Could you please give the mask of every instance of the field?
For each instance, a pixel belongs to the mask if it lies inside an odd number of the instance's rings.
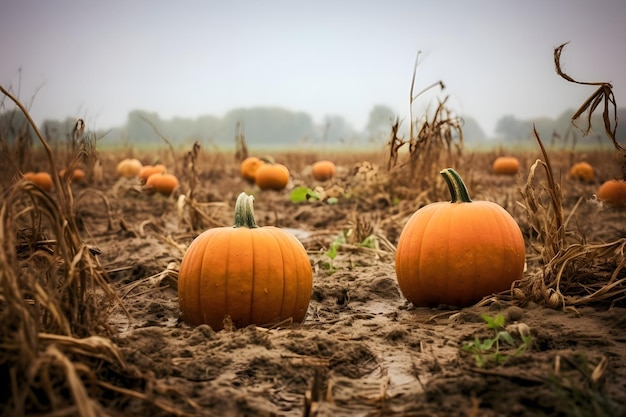
[[[619,175],[619,161],[612,150],[580,152],[548,149],[562,216],[556,210],[545,170],[541,150],[515,152],[523,167],[516,176],[495,176],[491,171],[492,160],[505,151],[442,153],[412,170],[409,153],[400,153],[394,165],[388,148],[376,153],[281,152],[271,156],[291,169],[288,187],[280,191],[260,190],[239,175],[239,161],[233,153],[199,149],[175,151],[166,147],[151,152],[125,151],[95,153],[103,168],[102,174],[88,170],[87,181],[71,183],[60,177],[57,189],[44,193],[13,171],[3,172],[2,241],[2,378],[12,388],[2,394],[2,415],[99,415],[404,416],[613,416],[626,414],[626,327],[625,274],[626,218],[623,210],[603,205],[593,197],[601,181]],[[177,296],[178,270],[187,246],[204,229],[232,225],[234,201],[241,191],[254,195],[255,218],[260,226],[278,226],[296,236],[305,247],[313,269],[313,294],[303,323],[282,322],[268,327],[227,328],[217,332],[207,325],[191,326],[181,320]],[[449,200],[447,188],[437,171],[451,165],[464,177],[473,199],[499,203],[517,220],[525,238],[527,263],[524,278],[507,291],[490,295],[471,307],[416,308],[404,298],[397,285],[394,258],[399,235],[411,214],[428,203]],[[162,162],[181,179],[181,187],[168,197],[146,192],[137,178],[118,178],[115,164],[131,155],[147,163]],[[319,158],[332,158],[339,168],[336,177],[326,183],[313,180],[309,166]],[[584,159],[596,167],[596,180],[581,183],[566,176],[571,163]],[[501,340],[498,356],[491,345],[470,352],[471,343],[492,339],[496,331],[506,331],[513,344]],[[292,202],[293,189],[308,187],[321,198]],[[43,150],[34,149],[30,160],[44,168],[49,162]],[[70,156],[65,150],[54,155],[59,169]],[[499,316],[505,320],[501,326],[487,324]],[[554,227],[564,222],[562,236]]]

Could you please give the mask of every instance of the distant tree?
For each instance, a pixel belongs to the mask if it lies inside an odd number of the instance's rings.
[[[529,137],[532,130],[532,123],[518,119],[511,115],[505,115],[497,121],[495,131],[497,135],[506,141],[511,142],[520,140]]]
[[[349,144],[354,141],[356,134],[354,129],[345,118],[339,115],[327,115],[324,120],[324,130],[323,137],[324,143],[336,143]]]
[[[391,127],[394,123],[397,116],[395,112],[390,107],[383,105],[375,105],[370,112],[366,128],[366,132],[369,142],[374,143],[380,143],[386,141],[391,131]]]
[[[481,127],[476,120],[470,117],[464,117],[463,120],[463,124],[462,128],[463,134],[463,139],[466,145],[476,145],[484,142],[488,139],[484,131]]]

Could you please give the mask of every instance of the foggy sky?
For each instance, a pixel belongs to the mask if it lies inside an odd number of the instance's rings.
[[[157,113],[164,119],[212,114],[219,117],[235,107],[276,106],[309,113],[318,123],[327,115],[341,115],[358,130],[363,129],[374,104],[389,105],[401,118],[409,115],[409,89],[417,50],[422,51],[416,77],[416,91],[442,79],[447,88],[439,97],[449,96],[448,106],[460,115],[473,117],[489,135],[498,119],[510,113],[520,118],[556,117],[568,108],[578,107],[595,89],[569,83],[555,75],[553,59],[553,47],[569,41],[562,58],[567,72],[578,80],[612,82],[618,105],[626,102],[626,2],[620,0],[436,1],[387,0],[383,1],[182,1],[124,0],[102,1],[56,0],[0,0],[0,83],[29,104],[35,120],[84,117],[89,127],[101,129],[123,125],[130,110],[139,109]],[[414,108],[418,114],[432,97],[424,96]],[[9,104],[4,98],[2,110],[7,110]]]

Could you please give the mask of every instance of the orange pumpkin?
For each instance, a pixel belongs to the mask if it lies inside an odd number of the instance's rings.
[[[51,175],[47,172],[40,171],[42,172],[27,172],[23,174],[24,178],[32,182],[44,191],[51,191],[53,187],[53,181]]]
[[[149,191],[153,191],[167,196],[171,195],[174,190],[179,187],[179,182],[176,176],[172,174],[162,173],[156,173],[147,178],[144,188]]]
[[[236,327],[240,328],[252,324],[263,326],[291,319],[296,323],[305,319],[312,292],[312,270],[309,258],[302,244],[292,235],[277,227],[258,227],[253,216],[253,197],[241,192],[236,201],[234,227],[219,227],[206,230],[191,243],[182,260],[178,278],[178,298],[183,320],[192,325],[207,324],[215,330],[223,329],[225,317],[229,316]]]
[[[335,164],[331,161],[325,160],[315,162],[312,166],[312,174],[314,179],[318,181],[326,181],[332,178],[336,175],[336,168]]]
[[[71,171],[70,177],[71,181],[75,182],[79,182],[84,180],[85,178],[85,172],[83,169],[77,168]],[[59,171],[59,175],[60,177],[64,177],[67,171],[65,168]]]
[[[241,162],[240,167],[240,173],[242,177],[248,181],[253,182],[255,181],[256,172],[261,165],[264,164],[264,161],[257,157],[251,156],[246,158]]]
[[[260,189],[265,190],[271,189],[279,191],[285,188],[289,181],[289,171],[287,167],[278,163],[267,162],[259,166],[256,172],[255,179],[255,183]]]
[[[456,171],[450,168],[440,171],[450,190],[452,201],[432,203],[417,210],[408,221],[399,238],[396,255],[396,271],[398,284],[404,296],[416,306],[451,305],[461,307],[470,305],[491,294],[509,289],[514,281],[522,278],[525,262],[525,244],[520,228],[510,214],[497,204],[485,201],[472,201],[464,183]]]
[[[518,173],[520,166],[519,160],[517,158],[513,157],[502,156],[497,158],[493,163],[492,170],[494,174],[499,175],[514,175]]]
[[[145,183],[150,176],[154,174],[158,174],[165,173],[167,169],[165,165],[161,164],[154,165],[146,165],[142,167],[140,171],[138,176],[142,183]]]
[[[591,181],[595,178],[595,174],[592,166],[588,163],[583,161],[584,162],[579,162],[575,164],[570,168],[569,173],[569,178],[582,181]]]
[[[129,178],[137,177],[139,174],[143,166],[141,162],[137,159],[132,158],[132,159],[128,158],[123,160],[119,162],[116,168],[118,175],[122,177]]]
[[[609,205],[616,207],[626,207],[626,180],[610,180],[603,183],[597,192],[597,196],[599,200],[604,202]]]

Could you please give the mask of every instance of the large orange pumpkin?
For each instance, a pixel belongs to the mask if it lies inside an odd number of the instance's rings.
[[[517,158],[508,156],[497,157],[493,163],[492,168],[494,174],[499,175],[514,175],[518,173],[520,166],[519,160]]]
[[[41,172],[27,172],[23,174],[24,178],[32,182],[40,188],[45,191],[51,191],[53,187],[53,181],[51,175],[47,172],[39,171]]]
[[[137,159],[132,158],[128,158],[119,162],[116,168],[118,175],[122,177],[129,178],[137,177],[139,174],[143,166],[141,162]]]
[[[622,207],[626,206],[626,180],[610,180],[603,183],[599,189],[597,193],[598,199],[604,202],[609,205],[616,207]]]
[[[265,163],[262,159],[257,157],[251,156],[246,158],[241,162],[240,167],[240,173],[242,177],[248,181],[255,182],[256,172],[261,165]]]
[[[312,285],[312,270],[308,256],[302,244],[292,235],[276,226],[258,227],[255,222],[252,203],[253,197],[241,192],[236,201],[234,227],[219,227],[206,230],[193,241],[184,255],[180,268],[178,282],[178,300],[184,321],[192,325],[207,324],[215,330],[223,329],[225,317],[229,316],[235,326],[240,328],[252,324],[263,326],[291,319],[295,322],[301,322],[305,317],[311,297]]]
[[[289,171],[287,167],[281,164],[277,163],[266,162],[259,166],[256,172],[255,179],[255,183],[260,189],[265,190],[271,189],[279,191],[285,188],[289,181]]]
[[[595,174],[592,166],[588,163],[583,161],[584,162],[579,162],[575,164],[570,168],[569,173],[569,178],[582,181],[591,181],[595,178]]]
[[[332,178],[336,175],[336,168],[335,164],[331,161],[327,160],[322,160],[315,162],[312,166],[312,174],[314,179],[318,181],[326,181]]]
[[[172,174],[162,173],[156,173],[147,178],[144,188],[149,191],[153,191],[167,196],[171,195],[174,190],[179,186],[179,182],[176,176]]]
[[[425,206],[415,212],[404,227],[398,242],[396,256],[396,269],[398,284],[404,296],[416,306],[428,306],[449,305],[461,307],[471,305],[484,297],[510,288],[513,281],[522,278],[525,262],[525,244],[520,228],[510,214],[497,204],[485,201],[472,201],[464,183],[456,171],[449,168],[441,172],[449,187],[452,197],[452,202],[437,202]]]

